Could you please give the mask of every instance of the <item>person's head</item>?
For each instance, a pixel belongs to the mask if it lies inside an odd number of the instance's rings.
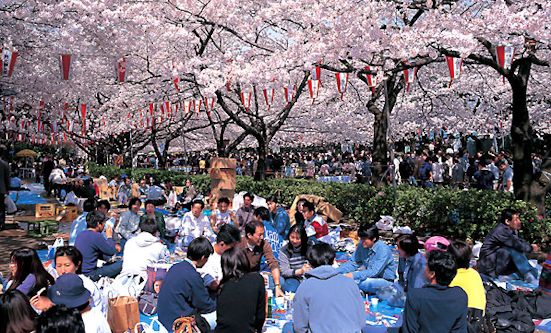
[[[362,247],[367,248],[372,248],[374,245],[379,239],[379,233],[378,229],[375,224],[362,224],[359,229],[358,232],[358,236],[360,239],[360,243]]]
[[[35,330],[34,320],[36,313],[30,304],[26,296],[18,290],[9,290],[0,296],[0,332],[23,333],[29,333]]]
[[[307,257],[309,264],[314,268],[325,265],[333,265],[335,258],[336,254],[334,249],[330,245],[326,243],[321,242],[314,245],[308,250]]]
[[[158,229],[156,221],[154,218],[146,217],[140,221],[139,226],[141,232],[146,232],[151,234],[152,235],[157,235]]]
[[[287,239],[289,243],[293,248],[297,248],[301,247],[301,251],[304,256],[306,255],[308,239],[307,232],[306,234],[305,228],[297,224],[296,224],[290,227]]]
[[[187,186],[185,187],[189,187],[193,184],[192,183],[190,179],[186,179],[185,185]]]
[[[130,185],[131,179],[130,181],[130,177],[129,179],[128,177],[124,179],[124,184],[126,185]]]
[[[243,203],[244,207],[249,208],[252,206],[252,202],[254,201],[254,195],[248,192],[243,195]]]
[[[520,230],[522,223],[520,219],[520,212],[516,210],[510,209],[504,209],[501,214],[500,221],[502,223],[510,227],[511,229],[516,230]]]
[[[276,196],[271,196],[266,199],[266,200],[268,207],[269,211],[273,213],[275,213],[277,209],[278,205],[278,202]]]
[[[264,221],[269,221],[270,219],[270,213],[268,209],[264,207],[259,207],[254,210],[254,214],[253,214],[256,220],[261,222]]]
[[[132,197],[129,201],[128,205],[131,212],[132,211],[134,213],[138,213],[139,209],[140,210],[142,203],[140,199],[136,197]]]
[[[498,166],[501,171],[503,171],[508,168],[508,163],[506,159],[503,159],[498,162]]]
[[[96,207],[96,203],[95,200],[90,198],[91,199],[87,199],[83,204],[83,211],[88,213],[94,211]]]
[[[147,184],[145,179],[141,179],[140,182],[140,187],[145,187]]]
[[[9,288],[10,290],[15,289],[26,279],[29,274],[34,274],[36,281],[33,291],[41,289],[42,287],[46,287],[54,282],[53,278],[45,269],[36,251],[28,247],[24,247],[12,251],[10,255],[10,261],[9,266],[11,275],[13,282]]]
[[[246,254],[244,250],[239,247],[233,247],[223,253],[221,259],[221,263],[223,275],[223,282],[234,280],[238,280],[244,275],[250,271],[250,264]]]
[[[452,242],[448,248],[448,250],[454,258],[457,266],[457,268],[461,268],[468,269],[470,266],[470,262],[472,254],[472,248],[466,242],[456,240]]]
[[[108,200],[102,200],[97,203],[97,210],[101,212],[105,215],[107,215],[111,207],[111,206]]]
[[[207,262],[208,258],[214,251],[212,246],[209,240],[204,237],[198,237],[193,240],[189,245],[187,254],[187,258],[191,260],[196,263],[197,268],[201,268]]]
[[[265,230],[263,222],[254,220],[249,222],[245,225],[245,236],[247,240],[250,245],[259,246],[261,245],[262,241],[264,238],[264,232]]]
[[[225,213],[228,209],[230,204],[230,200],[226,197],[220,197],[217,202],[217,206],[220,212]]]
[[[81,274],[81,266],[83,259],[81,252],[77,248],[73,246],[64,246],[56,248],[55,257],[55,266],[57,274],[60,276],[64,274],[69,273]]]
[[[78,310],[69,308],[63,305],[54,305],[53,307],[43,312],[37,317],[36,324],[36,333],[60,333],[64,332],[79,333],[85,333],[84,323]]]
[[[437,251],[433,251],[427,254],[427,265],[425,273],[427,280],[432,284],[438,284],[443,286],[447,286],[450,284],[457,273],[457,266],[455,261],[452,255],[448,252]]]
[[[86,216],[87,227],[90,229],[94,229],[98,232],[102,232],[104,228],[107,218],[104,214],[99,211],[93,211]]]
[[[47,292],[48,297],[54,304],[61,305],[71,308],[82,310],[86,309],[89,305],[91,294],[84,286],[82,278],[72,272],[59,276],[54,285],[49,288]]]
[[[204,206],[204,202],[201,200],[194,200],[192,203],[191,207],[191,211],[192,213],[195,217],[199,217],[203,210]]]
[[[159,279],[155,281],[153,286],[154,292],[158,294],[160,292],[163,282],[163,280],[161,279]]]
[[[145,203],[145,211],[147,215],[154,215],[155,213],[156,205],[155,207],[155,202],[154,202],[151,200],[146,200]]]
[[[403,258],[408,258],[414,256],[419,252],[419,248],[420,244],[416,236],[412,234],[404,235],[399,237],[397,241],[399,256]]]
[[[311,219],[315,214],[315,206],[312,202],[306,201],[302,204],[302,211],[303,215],[306,220]]]
[[[224,252],[232,247],[236,244],[240,242],[241,237],[240,232],[238,228],[230,224],[225,224],[221,226],[216,238],[216,242],[219,248]]]

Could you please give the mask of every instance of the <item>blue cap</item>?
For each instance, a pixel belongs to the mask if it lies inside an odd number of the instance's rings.
[[[56,281],[55,284],[48,289],[47,294],[51,301],[55,304],[68,306],[68,308],[76,308],[88,303],[92,294],[84,287],[82,279],[78,275],[71,273],[61,275]]]

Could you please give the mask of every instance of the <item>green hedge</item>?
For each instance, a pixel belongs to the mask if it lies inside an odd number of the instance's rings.
[[[251,177],[237,176],[236,191],[248,191],[261,196],[277,195],[281,203],[290,205],[298,194],[313,194],[323,197],[342,211],[345,219],[360,222],[371,222],[379,219],[379,215],[392,215],[401,226],[409,226],[420,235],[442,234],[463,239],[481,240],[495,224],[500,213],[504,208],[512,207],[523,211],[523,236],[531,241],[548,240],[551,232],[551,219],[538,220],[535,208],[522,201],[515,200],[510,194],[491,191],[480,191],[476,190],[460,191],[444,187],[430,190],[401,185],[395,190],[391,187],[380,189],[362,184],[316,183],[315,181],[299,179],[272,179],[260,182],[254,181]],[[148,173],[163,181],[172,180],[175,185],[183,185],[186,179],[191,179],[196,188],[202,193],[209,193],[210,177],[206,175],[190,176],[179,172],[145,169],[122,170],[114,167],[89,165],[89,171],[94,176],[104,175],[109,178],[117,174],[125,173],[138,180]]]

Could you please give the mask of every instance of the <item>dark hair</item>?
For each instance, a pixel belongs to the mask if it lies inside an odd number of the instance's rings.
[[[303,208],[307,208],[309,210],[307,211],[315,212],[315,206],[312,202],[308,201],[304,201],[303,206],[302,204]]]
[[[521,213],[517,210],[507,208],[502,211],[500,218],[500,222],[504,224],[506,224],[507,219],[508,220],[511,221],[513,217],[513,215],[518,215]]]
[[[94,211],[89,213],[86,217],[87,227],[90,228],[95,228],[100,224],[104,223],[108,219],[107,218],[102,212],[98,211]]]
[[[470,267],[470,261],[472,254],[472,250],[470,246],[466,243],[462,241],[456,241],[458,240],[452,242],[448,248],[448,250],[454,258],[458,268],[462,268],[467,269]]]
[[[13,290],[20,286],[22,282],[26,279],[29,274],[34,274],[36,281],[34,288],[28,292],[29,295],[34,294],[42,288],[46,288],[50,285],[53,285],[55,282],[54,278],[46,271],[35,250],[27,247],[22,248],[11,251],[10,258],[15,264],[17,268],[15,275],[11,277],[13,281],[8,290]]]
[[[266,199],[266,202],[271,202],[278,203],[277,197],[274,195],[270,196]]]
[[[158,227],[154,218],[150,218],[146,216],[144,217],[146,218],[142,218],[139,224],[139,227],[142,232],[147,232],[153,235],[157,234],[158,228]]]
[[[81,253],[76,247],[72,246],[63,246],[56,249],[54,262],[59,257],[68,257],[73,263],[77,268],[76,273],[77,274],[81,274],[82,267],[83,257]]]
[[[227,245],[231,245],[231,244],[240,242],[241,237],[240,230],[236,227],[233,225],[229,224],[225,224],[221,226],[216,238],[216,242],[218,243],[223,242]]]
[[[254,220],[249,222],[245,225],[244,231],[245,229],[245,236],[247,236],[249,234],[253,235],[256,231],[256,228],[260,227],[264,228],[264,226],[263,222],[262,222]]]
[[[85,333],[85,327],[80,312],[76,309],[67,308],[65,305],[56,305],[37,316],[36,324],[36,333],[63,333],[67,332],[74,333]]]
[[[254,201],[254,195],[249,192],[248,192],[243,195],[243,199],[246,199],[244,198],[248,197],[252,200],[250,201]]]
[[[296,224],[290,227],[287,237],[288,243],[288,247],[293,247],[290,243],[290,235],[293,233],[297,233],[300,235],[301,243],[301,255],[305,257],[306,257],[308,248],[308,237],[305,229],[302,225]]]
[[[201,209],[203,209],[205,205],[203,201],[199,199],[195,199],[197,200],[193,200],[191,204],[192,207],[197,204],[200,204],[201,205]]]
[[[269,210],[265,207],[259,207],[254,210],[254,216],[258,217],[263,221],[269,221],[270,219],[270,214]]]
[[[187,257],[191,260],[197,261],[204,257],[207,258],[214,252],[213,248],[209,240],[204,237],[198,237],[193,240],[189,245],[187,253]]]
[[[446,286],[450,284],[457,273],[457,266],[455,261],[453,257],[449,252],[435,251],[430,251],[427,257],[427,264],[429,271],[435,272],[435,277],[436,281],[439,285]]]
[[[108,200],[100,200],[97,204],[97,208],[101,207],[102,206],[106,208],[108,210],[110,210],[111,206]]]
[[[228,281],[233,280],[238,280],[244,275],[250,271],[250,263],[244,250],[239,247],[234,247],[222,253],[221,260],[222,271],[223,275],[222,284]]]
[[[379,233],[378,229],[375,224],[362,224],[359,229],[358,232],[358,236],[361,238],[367,238],[373,241],[375,241],[379,239]]]
[[[0,296],[0,332],[13,333],[28,333],[34,331],[34,320],[36,313],[30,304],[26,296],[21,292],[17,290],[9,290]]]
[[[230,202],[229,198],[225,197],[220,197],[222,198],[219,198],[217,203],[219,204],[224,203],[228,204],[229,206]]]
[[[83,211],[86,212],[92,212],[96,207],[96,201],[92,198],[88,198],[83,204]]]
[[[150,204],[154,206],[155,207],[156,207],[155,202],[156,201],[150,200],[146,200],[144,204],[145,209],[149,203]]]
[[[308,250],[307,257],[309,264],[314,268],[325,265],[332,265],[335,259],[336,254],[334,249],[330,245],[326,243],[321,242],[314,245]]]
[[[130,199],[128,203],[128,207],[130,208],[138,202],[140,203],[140,207],[141,205],[141,199],[137,197],[134,197],[130,198]]]
[[[399,237],[397,241],[398,246],[409,256],[415,256],[419,251],[420,245],[418,239],[415,235],[411,234],[407,234]]]

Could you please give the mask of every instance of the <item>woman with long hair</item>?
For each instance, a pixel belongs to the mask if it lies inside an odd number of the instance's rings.
[[[306,257],[309,246],[308,245],[308,238],[305,229],[300,225],[295,224],[290,229],[287,237],[288,243],[280,249],[278,261],[279,260],[281,275],[285,280],[282,285],[282,290],[288,292],[295,292],[304,278],[304,274],[311,269]]]
[[[221,286],[221,291],[217,300],[217,323],[215,333],[232,332],[262,332],[262,328],[266,317],[265,309],[266,301],[266,294],[263,277],[259,274],[255,272],[250,272],[250,263],[244,250],[238,247],[233,247],[222,254],[221,262],[223,275]]]
[[[37,319],[36,329],[36,333],[57,333],[61,332],[80,333],[85,333],[85,327],[81,315],[77,309],[72,309],[62,305],[57,305],[40,314]]]
[[[36,313],[30,305],[25,295],[21,292],[17,290],[9,290],[4,294],[0,295],[0,332],[5,333],[28,333],[34,331],[34,320]]]
[[[46,271],[35,250],[24,246],[23,248],[17,249],[11,252],[9,265],[10,271],[10,277],[7,290],[18,290],[28,296],[35,294],[43,288],[47,289],[47,288],[54,283],[54,278]]]

